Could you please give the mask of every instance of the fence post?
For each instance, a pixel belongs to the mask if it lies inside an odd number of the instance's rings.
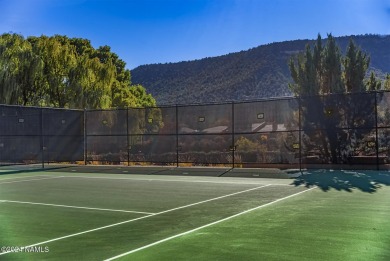
[[[378,133],[378,111],[377,113],[378,102],[377,98],[378,92],[374,92],[375,96],[375,124],[376,140],[375,144],[376,148],[376,162],[377,170],[381,169],[379,167],[379,150]]]
[[[175,117],[176,123],[176,132],[175,130],[176,134],[176,167],[179,167],[179,128],[178,124],[179,126],[178,111],[178,106],[176,103],[175,107],[175,111],[176,117],[175,115],[176,119]]]
[[[126,110],[126,125],[127,141],[127,165],[130,166],[130,145],[129,128],[129,107],[127,107]]]
[[[232,101],[232,130],[231,128],[232,132],[232,150],[231,148],[232,154],[232,168],[236,167],[235,166],[235,120],[234,105],[234,101]]]
[[[84,108],[83,127],[83,139],[84,155],[84,165],[87,165],[87,113],[86,108]]]
[[[43,108],[40,108],[40,138],[41,160],[41,164],[43,169],[45,168],[45,164],[44,149],[44,144],[43,127]]]
[[[299,96],[297,97],[298,101],[298,105],[299,109],[298,114],[298,120],[299,138],[299,167],[300,173],[302,170],[302,137],[301,139],[302,133],[301,115],[302,113],[302,104],[301,97]]]

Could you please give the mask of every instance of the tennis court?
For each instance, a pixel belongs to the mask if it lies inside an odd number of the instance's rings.
[[[0,260],[202,260],[390,260],[390,226],[390,177],[388,172],[347,172],[307,173],[302,176],[288,179],[220,177],[187,175],[182,171],[174,175],[165,175],[156,168],[142,174],[133,168],[115,168],[99,172],[95,169],[55,168],[44,170],[2,168],[0,178],[0,244],[3,248],[0,254]]]

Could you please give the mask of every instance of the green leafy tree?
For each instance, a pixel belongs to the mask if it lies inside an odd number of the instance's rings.
[[[39,102],[42,91],[39,80],[42,73],[43,65],[43,61],[33,51],[31,46],[22,36],[15,34],[4,34],[0,39],[0,79],[1,93],[0,102],[7,104],[35,105]]]
[[[73,46],[65,44],[59,37],[47,37],[41,36],[35,43],[34,47],[38,55],[45,61],[44,68],[44,78],[46,82],[47,88],[48,103],[58,107],[69,107],[69,103],[71,102],[72,98],[76,96],[76,91],[72,88],[70,76],[70,72],[77,66],[77,61],[75,49]]]
[[[80,38],[69,38],[65,36],[57,35],[50,37],[45,36],[25,38],[17,34],[2,34],[0,38],[0,102],[6,104],[39,105],[72,108],[119,108],[155,106],[156,101],[141,85],[132,85],[130,72],[126,67],[125,62],[112,52],[109,46],[102,46],[97,49],[93,48],[89,40]]]
[[[0,42],[0,73],[1,95],[1,103],[12,104],[17,104],[20,90],[15,76],[18,72],[19,68],[19,58],[18,60],[19,52],[19,42],[23,41],[22,37],[17,35],[5,34],[2,38]]]
[[[77,66],[70,71],[70,87],[75,91],[75,95],[70,102],[71,107],[92,109],[97,108],[110,108],[112,103],[111,94],[112,83],[115,79],[115,67],[111,64],[102,64],[97,58],[91,59],[85,57],[79,57],[77,61]]]

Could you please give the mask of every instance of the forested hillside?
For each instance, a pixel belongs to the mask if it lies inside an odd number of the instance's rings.
[[[158,104],[183,104],[234,101],[249,100],[270,97],[287,96],[292,94],[288,87],[292,80],[288,64],[291,57],[304,51],[307,44],[314,44],[315,40],[294,40],[264,45],[248,50],[217,57],[185,62],[162,64],[143,65],[132,70],[132,81],[145,87],[156,99]],[[378,78],[383,79],[390,70],[390,36],[366,35],[362,36],[356,36],[336,37],[336,41],[342,52],[346,51],[350,38],[366,53],[370,56],[370,63],[369,74],[373,71]]]

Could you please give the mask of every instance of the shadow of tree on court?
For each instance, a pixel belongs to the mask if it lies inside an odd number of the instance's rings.
[[[363,192],[372,193],[376,192],[379,189],[384,186],[390,186],[390,172],[384,171],[371,171],[349,170],[310,170],[303,172],[298,178],[297,176],[292,184],[296,186],[302,186],[311,187],[315,186],[319,187],[322,191],[326,192],[332,189],[351,192],[355,189],[357,189]]]

